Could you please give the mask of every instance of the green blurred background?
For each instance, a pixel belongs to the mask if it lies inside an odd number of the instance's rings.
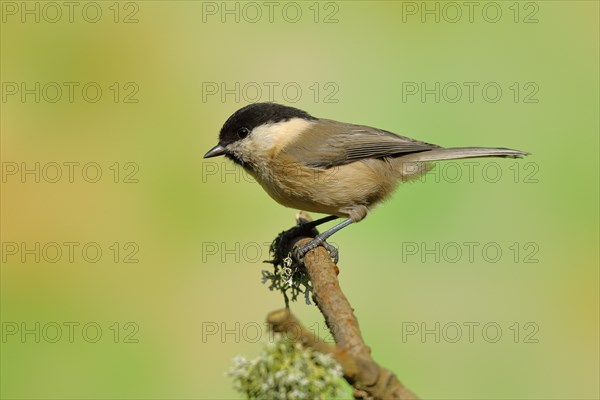
[[[452,169],[441,164],[423,181],[402,186],[391,199],[362,222],[337,234],[333,240],[341,249],[340,278],[376,360],[424,399],[599,399],[598,254],[598,131],[598,3],[593,1],[475,2],[472,11],[461,2],[274,2],[271,18],[264,3],[165,1],[75,3],[71,16],[63,3],[3,2],[2,7],[1,50],[2,263],[1,272],[1,397],[6,399],[103,398],[205,399],[238,397],[225,374],[236,354],[256,355],[268,335],[263,323],[266,313],[282,306],[281,297],[260,284],[260,271],[267,268],[268,244],[276,234],[292,225],[295,211],[276,204],[250,179],[224,160],[201,158],[216,142],[221,125],[232,112],[251,101],[273,100],[305,109],[313,115],[376,126],[444,146],[503,146],[532,152],[526,160],[478,160],[477,165],[450,164],[463,175],[455,180]],[[313,331],[326,334],[319,310],[300,301],[291,308]],[[433,91],[439,81],[439,103],[431,93],[421,97],[421,83]],[[40,179],[21,172],[39,163]],[[64,242],[77,242],[71,263]],[[54,183],[55,163],[60,164],[63,177]],[[75,82],[72,103],[65,82]],[[90,262],[96,247],[103,249],[97,262]],[[476,242],[472,260],[467,255],[469,242]],[[103,175],[96,183],[89,183],[98,168]],[[74,165],[73,182],[69,182],[67,165]],[[475,85],[471,100],[465,82]],[[92,103],[98,85],[103,94]],[[476,327],[470,341],[468,323]],[[495,263],[494,248],[503,252]],[[456,341],[456,325],[463,331]],[[64,252],[59,258],[54,243]]]

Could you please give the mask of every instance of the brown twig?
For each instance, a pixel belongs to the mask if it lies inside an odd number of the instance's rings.
[[[294,316],[288,308],[284,308],[271,312],[267,317],[267,322],[273,331],[285,334],[286,338],[293,340],[324,354],[331,354],[342,367],[345,376],[355,376],[357,373],[357,367],[354,359],[349,356],[348,353],[335,344],[330,344],[303,326],[301,322]]]
[[[320,352],[332,354],[343,368],[345,378],[354,388],[354,397],[358,399],[417,399],[417,396],[404,386],[392,372],[380,366],[372,359],[369,348],[364,342],[361,335],[357,320],[347,299],[340,288],[337,276],[339,272],[337,265],[332,262],[326,249],[320,246],[304,255],[304,263],[313,285],[313,298],[322,313],[337,345],[328,344],[316,337],[301,324],[291,313],[288,309],[277,310],[268,315],[267,321],[274,331],[281,332],[294,333],[294,338]],[[301,246],[312,239],[306,238],[296,242],[295,247]]]

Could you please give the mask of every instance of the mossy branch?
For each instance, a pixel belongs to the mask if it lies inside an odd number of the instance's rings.
[[[344,378],[354,387],[354,397],[358,399],[417,399],[417,396],[404,386],[392,372],[378,365],[371,356],[370,348],[364,343],[357,320],[348,300],[342,291],[337,278],[339,273],[338,266],[332,262],[326,249],[320,246],[304,255],[304,267],[311,281],[312,298],[322,313],[336,343],[332,345],[317,337],[300,323],[287,307],[270,313],[267,317],[267,321],[272,329],[276,332],[286,333],[304,345],[327,354],[332,354],[344,370]],[[310,219],[304,213],[296,217],[299,226],[279,236],[286,237],[286,246],[281,246],[276,257],[283,259],[294,249],[308,242],[316,234],[314,229],[308,230],[300,228]]]

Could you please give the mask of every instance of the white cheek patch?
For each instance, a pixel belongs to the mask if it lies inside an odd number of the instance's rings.
[[[300,118],[294,118],[287,121],[256,127],[246,139],[239,142],[239,151],[243,152],[244,156],[257,164],[261,164],[277,156],[286,145],[295,140],[298,136],[312,125],[313,121]]]

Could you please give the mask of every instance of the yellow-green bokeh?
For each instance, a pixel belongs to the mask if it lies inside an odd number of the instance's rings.
[[[258,22],[245,2],[144,1],[119,3],[116,24],[114,2],[97,2],[103,13],[98,23],[87,22],[80,12],[89,3],[78,3],[71,23],[66,14],[55,24],[45,2],[3,2],[0,47],[2,92],[1,115],[2,168],[70,163],[99,163],[104,176],[96,183],[88,183],[77,172],[73,182],[35,182],[33,176],[7,175],[1,184],[2,242],[30,246],[55,242],[99,243],[105,252],[98,263],[88,263],[82,257],[50,263],[3,253],[0,308],[4,334],[11,324],[95,323],[104,331],[98,343],[89,343],[76,333],[73,344],[64,337],[56,343],[8,334],[1,344],[0,398],[236,398],[225,372],[236,354],[257,355],[260,346],[252,341],[268,312],[282,306],[281,298],[259,283],[270,240],[293,222],[294,211],[275,204],[260,188],[222,159],[202,160],[202,154],[215,144],[222,122],[253,95],[206,95],[207,85],[259,84],[267,101],[268,85],[274,85],[275,100],[286,104],[282,88],[288,83],[303,89],[294,105],[318,116],[375,126],[444,146],[496,146],[517,148],[533,153],[525,160],[478,161],[472,183],[464,175],[454,184],[441,163],[425,181],[402,186],[392,198],[363,221],[332,238],[341,249],[340,279],[375,358],[425,399],[598,399],[598,143],[598,2],[587,1],[496,2],[503,15],[495,24],[481,13],[488,3],[476,2],[472,23],[464,3],[383,1],[275,3],[272,23],[262,2],[255,3],[264,13]],[[55,103],[6,93],[12,82],[34,85],[97,82],[104,90],[98,103],[85,101],[77,89],[72,104],[65,96]],[[464,253],[457,262],[401,252],[412,243],[430,248],[458,245],[464,252],[469,242],[479,242],[473,263]],[[447,85],[454,82],[465,91],[457,102],[448,101],[451,91],[436,102],[433,95],[404,97],[407,82]],[[430,335],[402,337],[409,324],[433,328],[437,322],[448,331],[457,324],[465,329],[456,344]],[[464,323],[496,324],[504,330],[498,343],[488,343],[478,329],[471,344]],[[292,308],[308,326],[324,335],[323,321],[315,307],[298,302]],[[113,262],[113,242],[138,244],[137,263]],[[497,103],[484,99],[480,88],[491,81],[504,90]],[[487,262],[480,249],[491,242],[504,250],[499,262]],[[493,184],[481,171],[492,161],[498,164],[503,177]],[[297,23],[288,22],[281,12],[285,7],[299,7],[303,14]],[[128,161],[138,166],[137,183],[123,183]],[[137,84],[136,103],[123,103],[127,81]],[[125,323],[135,322],[137,343],[124,343]],[[240,9],[240,22],[232,15],[206,15],[215,8]],[[40,8],[40,20],[19,14],[24,6]],[[465,82],[478,83],[473,103],[468,100]],[[440,22],[428,13],[421,21],[423,7],[440,11]],[[116,81],[121,91],[115,104],[110,86]],[[236,333],[205,335],[216,326]],[[119,183],[114,183],[113,163],[119,162]],[[138,22],[124,23],[123,19],[133,11]],[[536,343],[525,343],[534,326]],[[532,250],[537,263],[523,263]],[[452,23],[457,5],[464,15]],[[534,102],[524,101],[535,88]],[[515,344],[515,322],[521,335]],[[323,22],[330,13],[338,21]],[[517,101],[512,84],[520,87]],[[515,263],[514,242],[520,250]],[[120,334],[115,343],[115,321]]]

